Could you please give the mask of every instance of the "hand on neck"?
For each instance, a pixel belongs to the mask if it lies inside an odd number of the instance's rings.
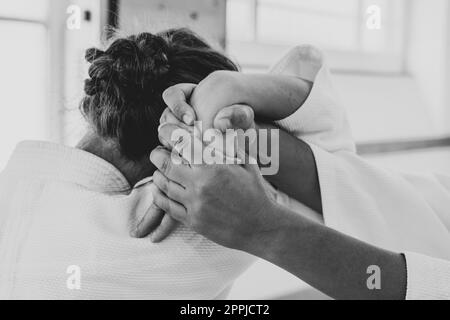
[[[147,157],[137,160],[130,160],[121,153],[118,143],[111,139],[105,139],[92,132],[85,135],[78,144],[77,148],[95,155],[95,156],[99,157],[115,166],[124,176],[132,188],[134,186],[140,181],[148,177],[152,176],[156,168],[151,163]]]

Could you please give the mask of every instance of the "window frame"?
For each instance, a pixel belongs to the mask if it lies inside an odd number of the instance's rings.
[[[411,10],[411,5],[410,1],[403,1],[404,13],[401,42],[401,49],[399,54],[366,53],[357,51],[343,51],[326,49],[324,50],[332,72],[337,73],[343,73],[397,75],[402,76],[408,73],[406,63],[407,57],[409,17]],[[251,3],[253,14],[248,18],[253,19],[252,24],[253,41],[240,41],[227,39],[227,49],[231,55],[237,58],[243,68],[253,70],[264,71],[285,52],[287,52],[293,45],[287,45],[267,43],[258,39],[257,30],[257,13],[259,0],[247,0]],[[359,2],[360,8],[361,13],[366,1],[360,0]],[[362,38],[363,26],[360,22],[361,28],[357,31]],[[364,19],[363,14],[357,19]],[[264,55],[259,54],[264,51]]]

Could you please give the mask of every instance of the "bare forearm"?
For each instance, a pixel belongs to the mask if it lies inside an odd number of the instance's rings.
[[[312,83],[295,77],[275,75],[255,75],[229,71],[216,71],[209,76],[198,85],[193,92],[189,101],[196,113],[199,120],[203,121],[203,125],[207,128],[211,127],[218,112],[226,106],[239,105],[247,105],[252,108],[257,118],[266,121],[274,121],[283,119],[291,115],[301,107],[308,97],[312,87]]]
[[[312,87],[312,83],[302,79],[288,76],[272,75],[253,75],[239,75],[238,81],[241,83],[242,91],[242,99],[239,103],[247,104],[253,108],[257,117],[271,121],[280,120],[289,116],[294,113],[297,109],[301,107],[308,97]]]
[[[404,259],[401,255],[377,248],[311,221],[285,208],[278,206],[274,215],[274,221],[270,222],[275,227],[250,241],[244,249],[285,269],[326,294],[337,299],[404,299],[406,295],[406,268]],[[370,275],[367,271],[369,266],[376,266],[380,268],[381,288],[371,290],[366,283]]]
[[[279,153],[276,155],[272,154],[272,150],[270,150],[272,159],[277,155],[279,163],[279,171],[274,175],[269,175],[264,177],[278,189],[322,215],[322,205],[320,185],[316,164],[313,152],[307,143],[292,136],[288,133],[271,124],[257,124],[257,129],[279,130]]]
[[[266,176],[266,179],[283,192],[319,213],[322,214],[321,194],[317,168],[313,153],[309,145],[280,129],[278,155],[279,163],[279,171],[274,175]],[[257,117],[270,122],[288,117],[300,108],[308,97],[312,87],[312,83],[295,77],[270,75],[244,75],[238,74],[237,82],[242,84],[236,86],[241,88],[242,102],[252,107]],[[271,124],[260,123],[256,126],[260,129],[279,129]]]

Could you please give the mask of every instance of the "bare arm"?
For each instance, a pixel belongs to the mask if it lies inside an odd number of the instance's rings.
[[[323,214],[322,205],[321,193],[317,167],[313,152],[308,144],[271,124],[262,123],[257,125],[257,129],[279,130],[279,171],[274,175],[268,175],[264,178],[275,187],[294,199],[302,203],[320,214]]]
[[[289,116],[295,112],[302,106],[307,99],[312,88],[312,83],[308,81],[295,77],[278,75],[250,75],[243,75],[238,81],[242,82],[243,100],[241,103],[246,104],[252,107],[257,117],[274,121],[283,119]]]
[[[261,75],[224,71],[220,71],[213,74],[209,77],[194,90],[191,101],[200,119],[207,119],[213,116],[218,116],[216,112],[218,106],[247,105],[252,108],[257,118],[270,122],[286,118],[297,111],[307,99],[312,87],[312,83],[296,77],[265,74]],[[322,214],[321,196],[318,175],[314,156],[310,147],[304,142],[280,129],[279,156],[279,171],[274,175],[269,175],[265,178],[276,187],[288,195],[319,213]],[[269,123],[257,122],[257,129],[279,129],[274,125]],[[213,100],[209,99],[209,92],[214,92]],[[236,116],[230,118],[239,121],[241,117]],[[239,128],[239,124],[231,123],[232,126]]]
[[[210,127],[214,124],[225,129],[229,127],[227,120],[231,126],[248,128],[249,124],[248,113],[242,108],[233,106],[245,104],[252,105],[252,110],[258,117],[272,121],[284,118],[295,112],[304,102],[308,97],[312,84],[299,78],[285,76],[265,75],[245,75],[234,72],[215,72],[198,86],[191,84],[180,84],[172,87],[164,92],[163,97],[169,108],[164,113],[161,119],[161,123],[169,122],[182,126],[181,120],[187,125],[192,125],[195,118],[206,121],[206,127]],[[321,197],[316,167],[312,151],[307,144],[280,130],[280,169],[275,176],[269,176],[267,180],[277,188],[321,214],[322,210]],[[152,206],[139,224],[139,228],[133,232],[133,236],[144,237],[151,233],[153,241],[158,242],[164,239],[174,228],[173,220],[159,208]],[[228,112],[224,125],[213,120],[222,111]],[[259,128],[275,129],[275,125],[261,124]],[[189,103],[193,103],[195,107],[195,112]]]
[[[155,203],[177,220],[218,244],[231,248],[245,251],[269,261],[290,272],[331,297],[339,299],[406,299],[406,263],[402,255],[381,249],[355,239],[312,221],[274,202],[266,192],[258,166],[250,164],[225,166],[221,165],[201,165],[197,166],[171,165],[171,154],[166,149],[156,149],[151,156],[152,162],[158,169],[154,182],[161,192],[155,193]],[[372,266],[378,266],[380,271],[381,289],[369,287],[367,270]]]
[[[223,110],[230,106],[237,105],[247,105],[252,108],[257,118],[266,120],[270,122],[285,118],[297,111],[306,100],[311,90],[312,83],[295,77],[276,75],[257,75],[226,71],[220,71],[212,74],[203,81],[196,87],[190,87],[192,92],[186,100],[190,101],[197,114],[197,118],[205,123],[203,128],[212,126],[212,118],[224,116]],[[279,154],[279,171],[274,175],[266,176],[267,180],[286,194],[321,214],[322,213],[321,196],[318,176],[314,156],[309,145],[284,131],[280,129]],[[166,113],[164,121],[175,122],[184,116],[176,114],[175,106],[181,105],[179,99],[187,95],[176,92],[170,95],[165,94],[166,102],[173,111],[172,116]],[[236,123],[230,123],[233,127],[247,129],[249,124],[245,113],[239,113],[240,108],[234,108],[234,114],[226,113],[226,119]],[[278,129],[274,124],[258,122],[257,129]],[[213,125],[218,126],[216,120]],[[179,98],[170,99],[175,96]]]
[[[190,102],[196,113],[198,119],[204,121],[204,128],[212,127],[213,120],[219,111],[226,107],[234,105],[249,105],[253,110],[257,119],[263,119],[269,121],[276,121],[287,117],[292,114],[301,107],[306,100],[312,88],[312,83],[296,77],[266,74],[262,75],[250,74],[244,74],[236,72],[226,71],[218,71],[210,75],[197,86],[190,97]]]
[[[394,299],[403,300],[406,296],[406,262],[402,255],[378,248],[311,221],[281,206],[277,206],[272,215],[278,217],[270,222],[277,226],[263,236],[255,237],[256,241],[243,242],[241,249],[267,260],[290,272],[324,293],[336,299]],[[370,289],[366,283],[370,275],[367,271],[369,266],[376,266],[380,268],[380,289]]]

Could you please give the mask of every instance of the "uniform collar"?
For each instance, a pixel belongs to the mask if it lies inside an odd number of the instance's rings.
[[[92,154],[82,150],[58,144],[48,142],[32,141],[25,141],[18,144],[6,168],[6,172],[11,174],[32,177],[37,177],[56,180],[78,184],[91,190],[107,193],[113,193],[126,192],[132,190],[127,180],[118,169],[108,162]]]

